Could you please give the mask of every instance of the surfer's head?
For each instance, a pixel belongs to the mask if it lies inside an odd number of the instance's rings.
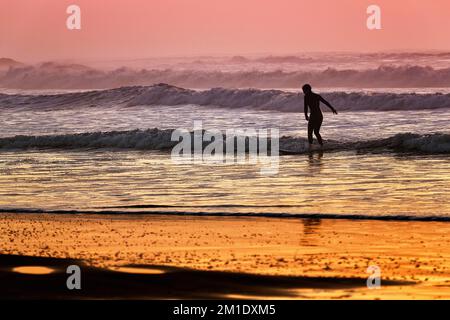
[[[312,92],[312,88],[311,85],[307,84],[304,84],[302,88],[302,89],[304,93],[304,94],[308,94]]]

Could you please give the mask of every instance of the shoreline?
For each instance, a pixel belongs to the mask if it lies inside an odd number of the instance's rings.
[[[37,259],[43,257],[54,259],[72,259],[85,264],[89,274],[98,275],[96,280],[90,276],[93,282],[102,279],[104,271],[111,277],[111,270],[116,271],[121,268],[138,268],[124,273],[135,276],[143,269],[176,270],[177,278],[189,287],[193,276],[208,278],[211,285],[221,277],[230,277],[226,296],[219,292],[217,297],[307,299],[450,299],[450,240],[447,235],[450,231],[450,224],[443,222],[393,221],[329,219],[290,219],[243,217],[216,217],[143,215],[99,215],[13,214],[0,213],[0,241],[4,244],[0,252],[0,260],[5,259],[16,265],[18,259]],[[371,290],[366,287],[367,268],[374,265],[381,269],[381,290]],[[173,282],[173,296],[163,294],[157,287],[154,292],[136,291],[134,298],[143,299],[151,297],[170,298],[180,297]],[[253,288],[244,295],[239,296],[239,276],[249,280]],[[126,288],[121,276],[112,276],[106,283],[118,281]],[[3,268],[2,273],[8,279],[18,279],[9,275],[15,274]],[[124,292],[123,297],[132,296],[134,292]],[[271,292],[269,287],[277,287],[281,290]],[[343,289],[342,280],[349,285]],[[204,298],[209,298],[200,292],[196,292]],[[154,281],[149,279],[150,288]],[[36,258],[23,258],[29,255]],[[158,279],[165,279],[162,274]]]
[[[267,219],[286,219],[291,220],[314,219],[359,221],[414,222],[450,222],[450,217],[444,216],[422,216],[400,215],[383,215],[343,214],[334,214],[320,213],[316,214],[300,213],[252,212],[244,213],[246,212],[194,212],[172,211],[165,210],[155,211],[126,211],[104,210],[99,211],[95,210],[73,210],[21,209],[13,209],[0,208],[0,215],[7,214],[34,215],[32,214],[49,215],[89,215],[101,217],[110,216],[130,216],[143,217],[147,216],[188,217],[192,217],[196,218],[200,217],[221,218],[244,218]],[[150,206],[147,208],[159,208],[163,209],[176,208],[183,208],[183,206]],[[223,206],[226,208],[230,206]]]

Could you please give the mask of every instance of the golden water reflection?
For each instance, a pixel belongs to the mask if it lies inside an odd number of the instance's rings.
[[[448,156],[400,156],[389,154],[330,153],[281,157],[278,175],[262,176],[258,166],[250,164],[221,165],[207,164],[177,164],[171,161],[169,154],[132,151],[124,152],[104,151],[88,152],[38,152],[5,152],[0,159],[0,208],[26,208],[129,211],[143,210],[144,206],[164,206],[159,208],[145,208],[146,211],[168,211],[276,213],[360,214],[371,215],[450,215],[450,162]],[[163,207],[167,205],[179,207]]]

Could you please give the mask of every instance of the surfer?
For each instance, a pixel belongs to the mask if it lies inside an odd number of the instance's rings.
[[[327,106],[331,109],[334,114],[337,114],[337,112],[331,105],[331,104],[318,94],[312,92],[312,88],[310,84],[305,84],[302,88],[304,95],[304,108],[305,118],[308,123],[308,139],[310,149],[313,143],[313,132],[316,137],[320,146],[323,146],[323,142],[320,134],[320,130],[323,120],[323,115],[320,108],[320,102],[324,103]],[[309,117],[308,115],[308,106],[310,111]]]

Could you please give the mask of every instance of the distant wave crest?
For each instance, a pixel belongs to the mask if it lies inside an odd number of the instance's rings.
[[[224,87],[228,88],[243,87],[270,88],[291,88],[298,87],[303,83],[308,82],[321,87],[385,88],[390,87],[404,88],[417,87],[450,87],[450,68],[436,68],[419,65],[405,65],[401,66],[389,65],[383,65],[376,68],[359,70],[327,68],[322,70],[297,70],[293,71],[277,70],[266,71],[260,70],[228,71],[211,70],[135,69],[123,67],[110,71],[101,70],[80,65],[62,65],[49,62],[36,66],[16,66],[0,73],[0,87],[19,89],[100,89],[126,86],[147,85],[162,82],[184,87],[199,88]],[[280,62],[285,61],[285,57]]]
[[[297,88],[303,83],[308,82],[321,87],[385,88],[392,87],[402,88],[427,87],[450,87],[450,68],[436,68],[419,65],[383,65],[376,68],[359,70],[355,69],[341,69],[329,68],[321,70],[297,70],[293,71],[279,70],[264,71],[260,70],[227,71],[209,70],[137,69],[123,67],[110,71],[101,70],[79,65],[61,65],[49,62],[36,66],[16,66],[0,73],[0,87],[19,89],[101,89],[128,86],[146,85],[150,83],[170,83],[177,86],[192,88],[209,88],[214,87],[237,88],[247,87],[264,88]]]
[[[0,108],[39,108],[44,109],[90,107],[102,106],[107,107],[115,106],[158,105],[171,106],[189,104],[204,106],[208,106],[232,108],[250,108],[262,110],[271,110],[283,112],[295,112],[302,111],[303,105],[303,94],[277,90],[215,88],[201,91],[186,89],[166,84],[159,84],[151,86],[124,87],[113,89],[49,95],[14,95],[0,94]],[[331,92],[322,95],[329,100],[340,110],[358,111],[363,110],[414,110],[446,108],[450,108],[450,94],[433,93],[435,94],[393,93],[361,93]]]
[[[18,149],[95,149],[144,150],[169,150],[179,142],[171,140],[173,130],[169,129],[164,130],[156,129],[125,131],[101,132],[58,135],[36,136],[19,136],[4,138],[0,138],[0,149],[7,150]],[[344,151],[389,151],[434,154],[450,154],[450,134],[438,133],[423,135],[408,133],[402,133],[387,138],[363,141],[347,142],[340,142],[332,140],[327,140],[323,151],[331,152]],[[280,137],[280,150],[287,150],[301,154],[308,152],[306,139],[295,137]]]

